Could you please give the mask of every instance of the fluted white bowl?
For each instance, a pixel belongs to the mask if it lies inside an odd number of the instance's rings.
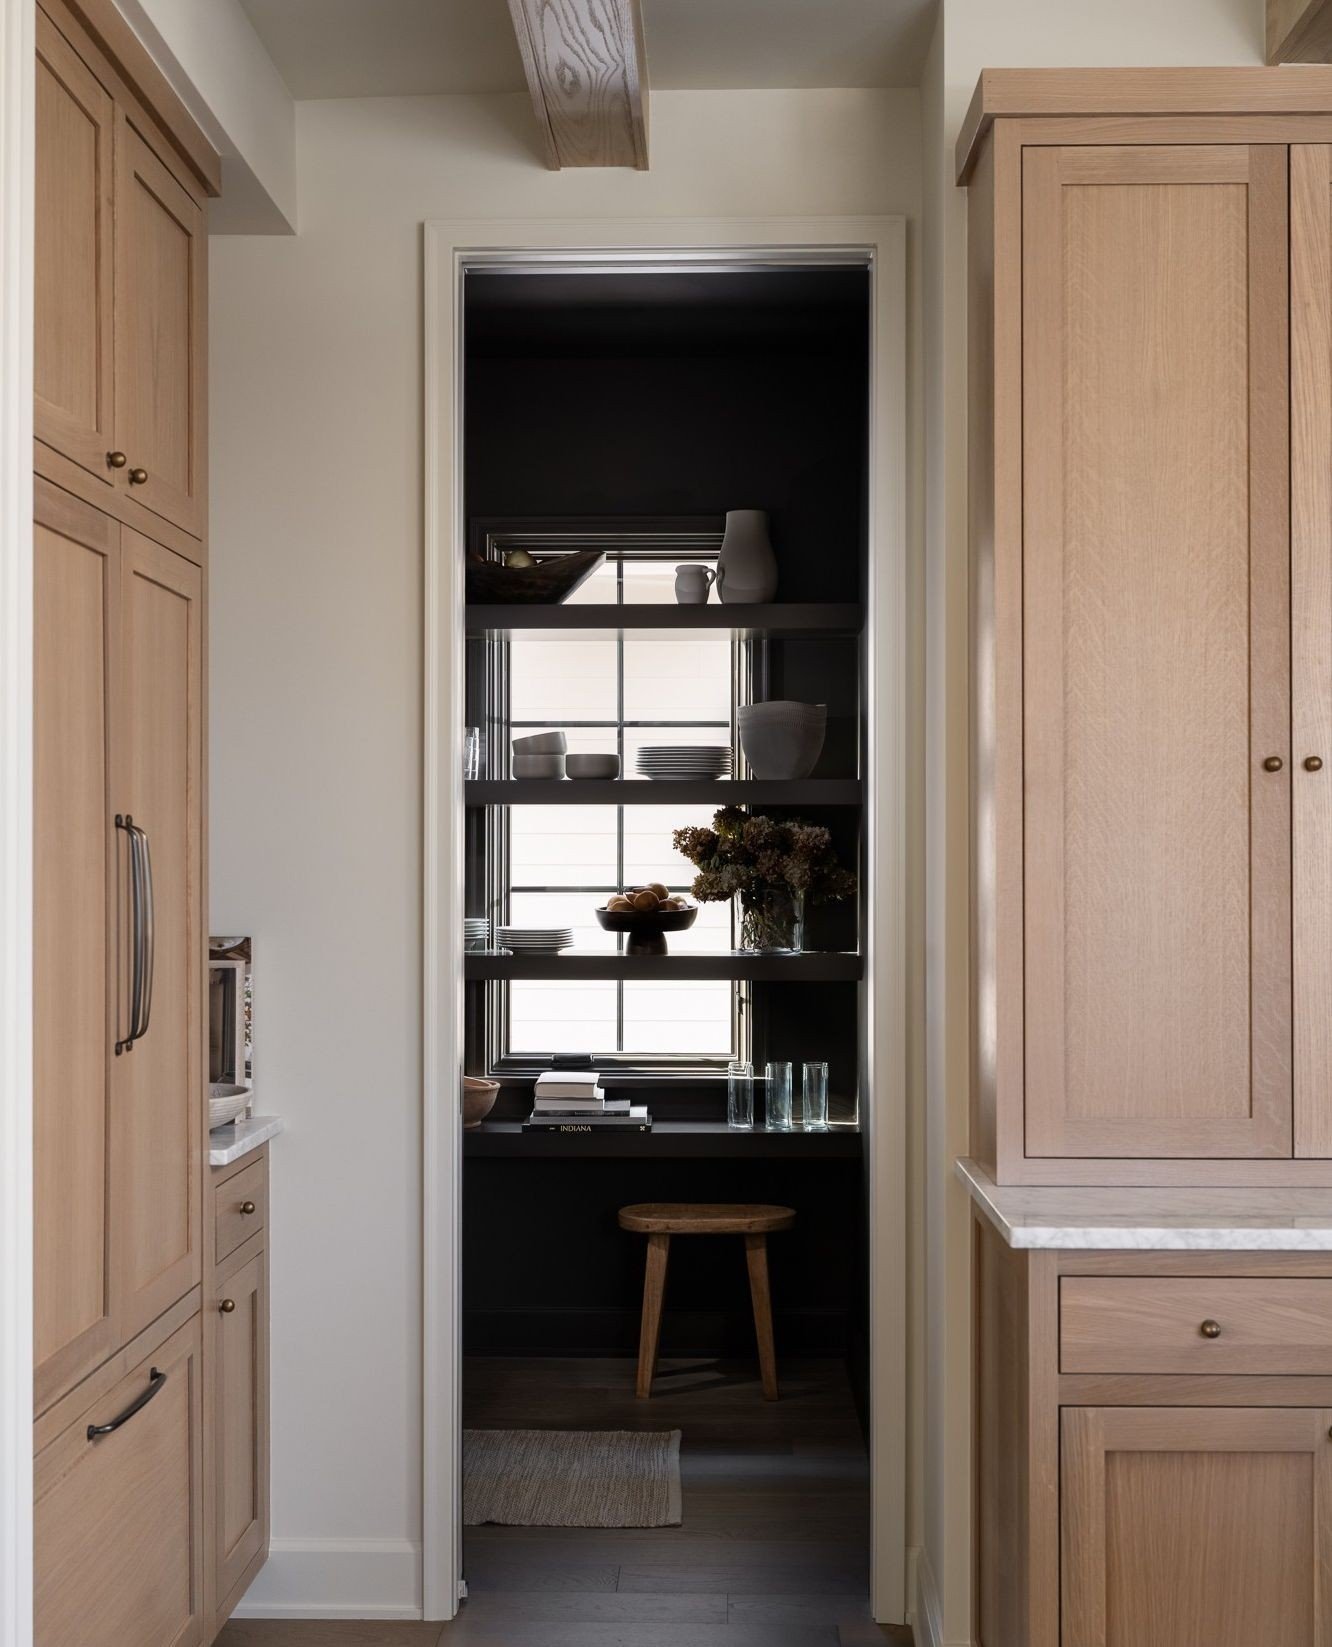
[[[761,779],[798,779],[806,777],[813,771],[823,747],[826,733],[826,705],[805,703],[789,700],[776,700],[765,703],[740,706],[736,712],[740,742],[755,777]]]

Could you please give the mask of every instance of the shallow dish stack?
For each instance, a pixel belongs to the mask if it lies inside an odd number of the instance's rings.
[[[637,769],[641,776],[655,780],[685,780],[720,779],[730,776],[734,754],[729,746],[698,745],[694,746],[646,746],[637,753]]]
[[[498,927],[496,934],[496,945],[500,949],[516,953],[552,954],[571,946],[573,941],[572,929],[533,929],[510,927]]]
[[[465,948],[469,950],[484,950],[489,947],[490,937],[490,924],[489,917],[464,917],[464,932]]]

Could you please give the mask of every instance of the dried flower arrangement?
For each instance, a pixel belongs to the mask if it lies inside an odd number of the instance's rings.
[[[828,828],[799,819],[780,821],[730,806],[715,813],[711,827],[691,826],[673,831],[673,845],[699,869],[690,890],[699,901],[725,901],[737,895],[741,898],[743,948],[761,950],[803,948],[804,903],[836,901],[850,896],[856,888],[856,875],[838,863]]]

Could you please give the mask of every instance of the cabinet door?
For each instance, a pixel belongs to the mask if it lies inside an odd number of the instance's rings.
[[[115,414],[117,437],[129,460],[125,475],[131,497],[196,536],[202,532],[204,437],[203,366],[206,331],[205,278],[207,249],[202,209],[147,145],[123,115],[117,125],[116,267],[115,278]]]
[[[108,458],[114,444],[112,428],[112,325],[113,225],[112,206],[114,113],[111,97],[41,10],[37,12],[35,179],[34,362],[35,434],[104,482],[113,480]]]
[[[1332,1412],[1305,1409],[1147,1408],[1065,1409],[1061,1449],[1062,1647],[1288,1647],[1327,1647],[1332,1640],[1332,1444],[1327,1431]]]
[[[1028,1155],[1083,1157],[1278,1157],[1292,1154],[1288,411],[1287,151],[1280,146],[1026,148],[1023,175],[1023,601],[1026,1148]]]
[[[1332,1158],[1332,897],[1332,654],[1332,150],[1325,146],[1297,146],[1291,150],[1291,305],[1293,682],[1294,1026],[1295,1154]]]
[[[39,1647],[192,1647],[203,1637],[201,1321],[196,1315],[47,1447],[34,1460],[34,1639]],[[150,1398],[110,1434],[90,1438],[87,1429],[121,1418],[151,1390]]]
[[[215,1592],[220,1610],[230,1611],[232,1592],[267,1542],[268,1508],[268,1326],[267,1255],[263,1251],[218,1280],[218,1309],[213,1329],[212,1382],[214,1466],[214,1530]]]
[[[119,586],[118,525],[97,511],[39,479],[35,484],[34,605],[34,1274],[35,1403],[40,1412],[113,1351],[118,1344],[110,1186],[113,1139],[112,1075],[119,935],[113,918],[119,899],[112,813],[113,719],[110,707],[118,658]]]
[[[119,803],[144,838],[144,877],[151,897],[149,979],[145,992],[146,1030],[116,1063],[121,1153],[114,1200],[120,1222],[126,1335],[143,1328],[201,1278],[203,1048],[201,1039],[202,973],[201,804],[201,579],[198,569],[127,528],[122,529],[122,664],[118,735],[122,754]]]

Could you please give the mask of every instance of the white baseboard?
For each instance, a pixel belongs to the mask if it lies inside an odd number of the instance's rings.
[[[947,1647],[944,1636],[942,1608],[936,1581],[925,1548],[918,1548],[912,1552],[912,1567],[914,1578],[912,1588],[913,1602],[911,1623],[917,1647]],[[968,1642],[962,1647],[971,1647]]]
[[[404,1540],[272,1539],[268,1561],[234,1614],[246,1618],[419,1620],[421,1616],[421,1545]]]

